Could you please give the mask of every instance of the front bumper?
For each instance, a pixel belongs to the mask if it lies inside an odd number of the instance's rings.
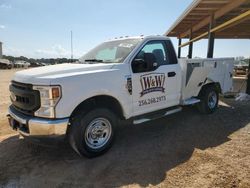
[[[34,117],[28,116],[21,113],[16,110],[12,107],[10,106],[8,110],[9,112],[8,117],[10,125],[13,129],[17,130],[21,133],[20,134],[26,137],[55,137],[59,136],[64,135],[66,134],[68,123],[69,125],[69,118],[57,119],[50,119]]]

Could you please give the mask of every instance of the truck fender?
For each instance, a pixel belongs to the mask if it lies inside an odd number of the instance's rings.
[[[121,104],[120,103],[117,99],[111,96],[105,95],[98,95],[89,98],[83,101],[75,107],[70,116],[72,118],[80,111],[85,111],[87,112],[95,108],[102,107],[108,108],[108,109],[112,111],[116,114],[118,118],[123,119],[125,119],[124,115],[124,111]]]

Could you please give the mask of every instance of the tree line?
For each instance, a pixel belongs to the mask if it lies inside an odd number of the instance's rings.
[[[12,62],[21,61],[19,60],[28,62],[32,65],[33,63],[34,65],[37,64],[43,64],[41,63],[48,64],[53,64],[51,65],[56,64],[66,63],[75,62],[79,60],[77,59],[60,58],[41,58],[39,59],[29,58],[22,56],[18,57],[10,56],[3,55],[2,59],[7,59]]]

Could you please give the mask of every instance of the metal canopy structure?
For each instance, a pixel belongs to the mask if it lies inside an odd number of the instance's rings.
[[[189,45],[188,56],[190,58],[192,58],[193,42],[206,38],[208,39],[208,43],[207,58],[212,58],[214,50],[214,42],[215,38],[228,39],[250,39],[250,0],[194,0],[191,4],[177,20],[172,26],[164,35],[171,37],[176,37],[179,39],[178,46],[178,57],[181,58],[181,48],[185,46]],[[247,92],[250,96],[250,71],[248,74]],[[183,44],[182,43],[182,38],[189,38],[189,41]],[[250,62],[249,64],[249,70],[250,68]]]
[[[169,30],[164,35],[171,37],[176,37],[179,39],[179,52],[178,56],[180,57],[181,52],[180,48],[189,45],[189,53],[188,57],[191,58],[192,56],[192,43],[198,40],[205,38],[209,38],[208,46],[208,50],[207,57],[213,57],[214,39],[215,38],[231,39],[235,38],[242,39],[250,39],[250,0],[194,0],[192,3],[177,20]],[[190,38],[189,42],[182,44],[180,40],[184,38]]]

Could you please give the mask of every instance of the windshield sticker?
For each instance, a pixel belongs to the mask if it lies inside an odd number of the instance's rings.
[[[165,81],[165,74],[163,73],[150,73],[152,74],[147,74],[143,75],[140,77],[140,81],[142,89],[142,91],[140,93],[140,97],[141,97],[146,94],[153,92],[160,92],[164,93],[165,91],[164,85]]]
[[[124,43],[120,43],[122,44],[119,44],[119,47],[129,48],[133,47],[133,44]]]

